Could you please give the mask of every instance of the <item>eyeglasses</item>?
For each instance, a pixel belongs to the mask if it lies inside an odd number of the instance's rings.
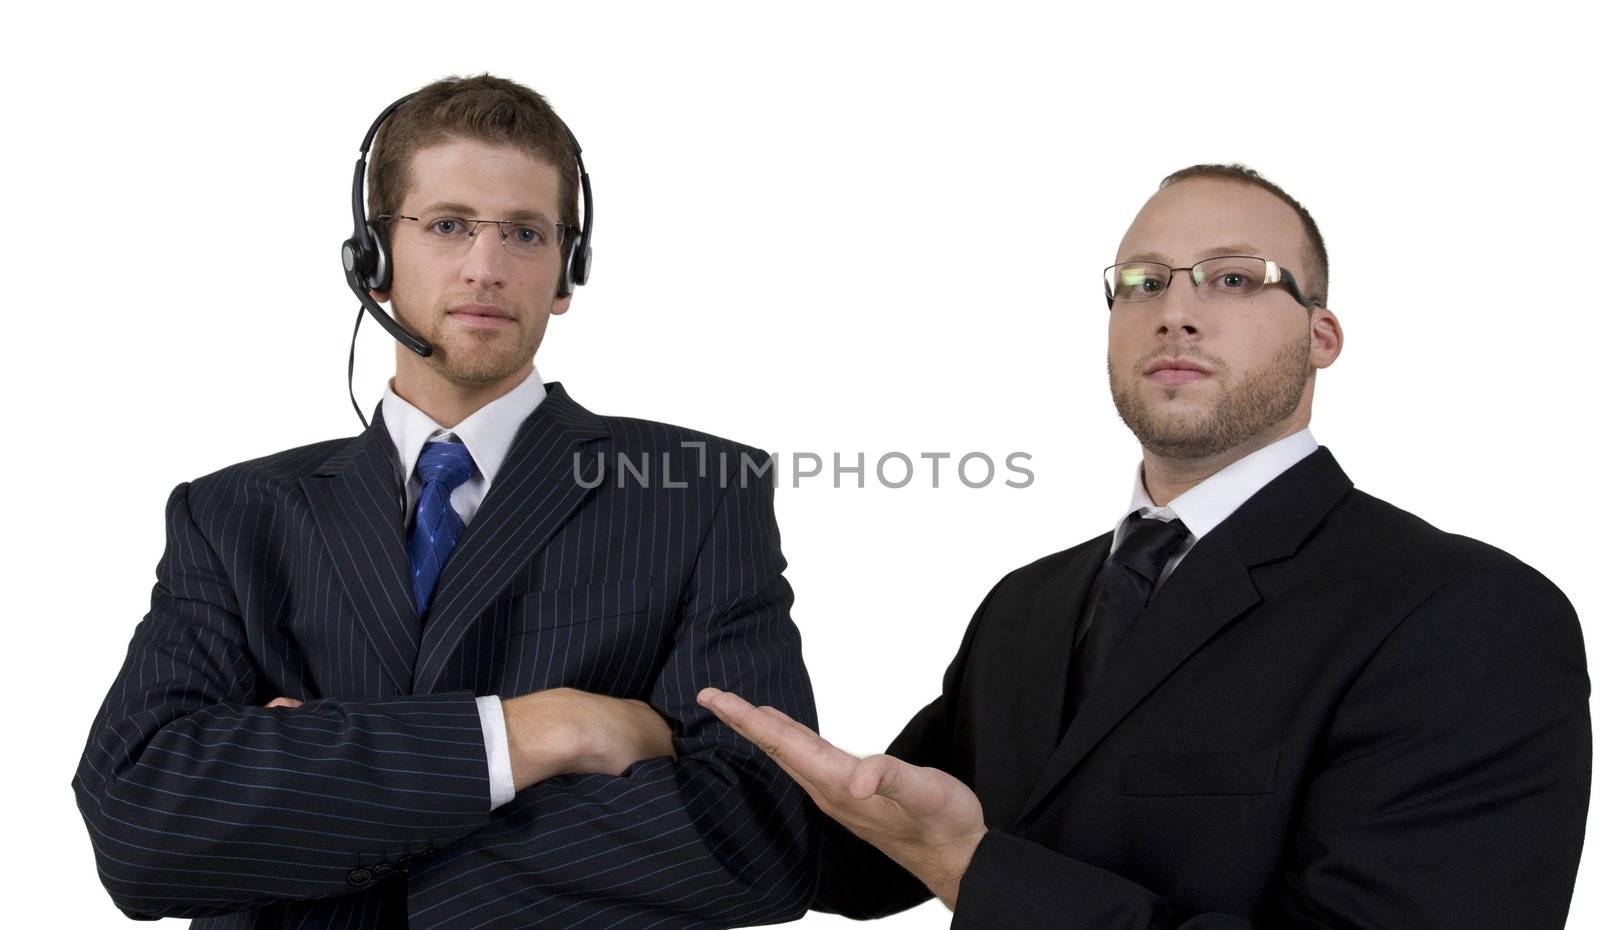
[[[425,218],[400,214],[379,214],[379,220],[398,219],[416,222],[414,239],[424,245],[445,250],[464,251],[474,239],[481,224],[492,223],[499,227],[502,244],[512,253],[528,255],[538,254],[566,241],[569,235],[574,231],[570,225],[562,223],[552,224],[537,219],[499,220],[458,217],[445,214],[430,214]]]
[[[1143,301],[1158,298],[1169,288],[1174,272],[1187,271],[1202,299],[1225,302],[1253,296],[1269,285],[1279,285],[1299,303],[1309,309],[1317,305],[1303,295],[1290,272],[1273,261],[1256,256],[1231,255],[1208,258],[1189,267],[1176,268],[1159,262],[1137,261],[1111,265],[1104,270],[1104,284],[1109,309],[1117,301]]]

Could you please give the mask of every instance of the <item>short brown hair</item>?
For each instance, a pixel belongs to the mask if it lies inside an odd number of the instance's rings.
[[[559,221],[570,230],[562,245],[570,249],[577,226],[579,180],[573,141],[564,124],[542,95],[516,82],[485,73],[469,77],[450,76],[425,86],[388,116],[375,138],[368,168],[368,217],[386,241],[393,222],[377,222],[378,215],[398,213],[412,182],[410,169],[414,153],[455,137],[520,149],[550,163],[558,172]]]
[[[1206,178],[1232,181],[1257,187],[1271,193],[1293,209],[1301,220],[1308,244],[1304,257],[1305,263],[1304,279],[1300,284],[1307,301],[1320,307],[1326,307],[1328,284],[1328,259],[1325,243],[1314,220],[1306,208],[1282,189],[1253,170],[1241,164],[1197,164],[1172,173],[1162,180],[1158,189],[1163,189],[1174,183],[1193,178]]]

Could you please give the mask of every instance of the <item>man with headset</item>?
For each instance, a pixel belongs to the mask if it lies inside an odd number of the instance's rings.
[[[241,463],[178,485],[167,502],[167,540],[150,606],[93,724],[73,785],[105,887],[128,917],[194,916],[194,927],[687,927],[779,922],[802,914],[814,881],[816,811],[777,766],[694,701],[707,682],[737,689],[816,722],[774,518],[766,453],[716,437],[660,423],[592,414],[533,368],[546,325],[588,277],[594,201],[575,138],[538,93],[488,74],[438,81],[386,108],[364,138],[354,180],[355,233],[342,249],[347,280],[366,309],[398,339],[396,372],[366,431]],[[362,199],[367,150],[376,137],[368,225]],[[751,469],[706,468],[709,460],[743,462]]]
[[[860,759],[823,741],[806,722],[708,687],[700,700],[771,754],[827,813],[816,908],[862,918],[892,914],[935,896],[953,910],[954,928],[1275,928],[1561,928],[1582,848],[1591,769],[1589,689],[1581,630],[1571,604],[1547,578],[1498,548],[1441,530],[1358,489],[1308,431],[1315,374],[1339,356],[1344,333],[1327,306],[1327,252],[1310,214],[1284,191],[1242,166],[1200,165],[1172,174],[1136,216],[1105,276],[1109,316],[1108,370],[1115,407],[1145,450],[1128,503],[1111,531],[1006,574],[979,606],[943,679],[942,693],[915,716],[882,755]]]

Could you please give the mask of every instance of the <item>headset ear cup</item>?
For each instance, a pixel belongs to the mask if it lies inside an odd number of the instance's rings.
[[[382,240],[372,225],[368,223],[366,227],[368,243],[370,247],[368,253],[372,257],[369,265],[371,272],[367,279],[370,290],[387,291],[391,287],[392,269],[390,260]]]
[[[590,270],[592,262],[592,249],[584,243],[580,251],[576,248],[572,263],[571,279],[577,286],[586,284],[590,275]]]
[[[560,277],[558,282],[557,297],[561,298],[570,297],[574,293],[575,279],[575,264],[577,252],[577,248],[575,244],[574,247],[566,252],[561,269]]]

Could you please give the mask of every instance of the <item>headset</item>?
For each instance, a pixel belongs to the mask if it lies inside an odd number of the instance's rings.
[[[353,394],[353,375],[356,339],[363,314],[368,313],[396,340],[422,358],[430,356],[434,346],[403,326],[372,299],[368,290],[387,291],[392,283],[392,261],[382,240],[365,216],[364,187],[368,151],[380,127],[393,111],[413,96],[414,92],[395,100],[381,112],[364,136],[354,171],[352,189],[353,235],[342,243],[341,256],[346,282],[360,303],[352,338],[347,376],[351,402],[365,430],[369,425]],[[579,144],[569,127],[557,117],[572,144],[578,169],[582,203],[581,227],[576,242],[566,252],[557,292],[558,298],[571,295],[575,287],[588,282],[592,265],[593,194],[589,175],[584,165]]]

